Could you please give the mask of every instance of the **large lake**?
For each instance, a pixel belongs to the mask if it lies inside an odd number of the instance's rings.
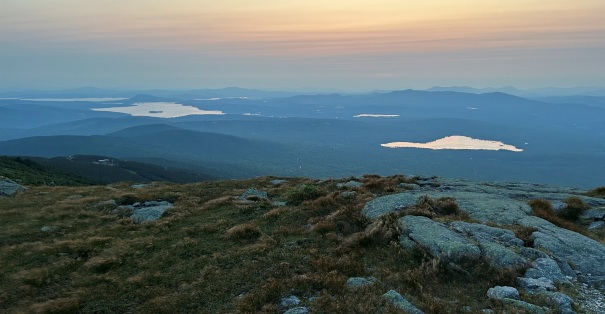
[[[438,150],[448,149],[455,150],[506,150],[516,152],[524,151],[512,145],[505,144],[498,141],[476,139],[464,136],[448,136],[434,141],[425,143],[403,142],[394,142],[383,144],[380,146],[391,148],[418,148]]]
[[[131,106],[104,108],[94,108],[93,111],[100,111],[115,112],[129,114],[133,116],[143,116],[163,118],[172,118],[193,115],[221,115],[225,113],[217,110],[210,111],[206,110],[202,110],[196,107],[184,105],[172,102],[145,102],[143,103],[136,103]]]

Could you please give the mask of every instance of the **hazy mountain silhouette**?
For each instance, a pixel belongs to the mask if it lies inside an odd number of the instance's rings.
[[[176,102],[209,110],[221,110],[227,114],[218,116],[196,115],[165,119],[95,111],[89,109],[113,105],[96,102],[45,102],[10,100],[1,100],[0,106],[0,140],[0,154],[49,157],[76,155],[96,155],[147,162],[162,166],[173,166],[218,177],[242,177],[260,175],[287,175],[321,177],[337,177],[370,173],[424,173],[487,180],[511,179],[584,186],[597,185],[605,170],[600,164],[605,164],[605,107],[600,106],[600,97],[572,96],[533,100],[498,92],[478,94],[449,91],[429,91],[404,90],[365,94],[325,94],[263,99],[229,98],[208,101],[140,94],[119,102],[123,105],[139,102]],[[475,151],[428,151],[417,149],[388,149],[379,145],[395,141],[430,142],[449,135],[460,135],[489,140],[497,140],[523,149],[523,153]],[[361,114],[396,115],[388,118],[360,117]]]

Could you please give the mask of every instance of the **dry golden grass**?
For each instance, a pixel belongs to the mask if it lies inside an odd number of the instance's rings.
[[[585,228],[578,224],[574,223],[578,215],[573,214],[570,216],[562,216],[556,213],[552,207],[551,203],[547,200],[541,199],[536,199],[534,200],[530,200],[528,203],[532,209],[532,214],[536,216],[546,220],[562,228],[577,232],[586,236],[590,237],[595,238],[595,235],[588,232]],[[582,206],[583,202],[579,203],[572,199],[570,202],[572,205],[570,206]],[[568,205],[563,211],[567,210],[571,211]],[[564,218],[568,217],[569,219]]]
[[[586,194],[588,196],[594,197],[605,198],[605,186],[601,186],[594,189],[589,190]]]
[[[313,313],[398,313],[380,295],[391,289],[397,290],[427,313],[453,313],[469,305],[475,313],[487,306],[499,311],[499,305],[489,303],[484,293],[493,285],[512,284],[517,273],[493,270],[481,259],[453,268],[418,249],[406,250],[398,244],[397,214],[389,215],[373,222],[367,221],[359,214],[365,203],[375,196],[403,191],[399,184],[413,181],[402,176],[387,177],[365,176],[362,188],[340,189],[335,185],[349,179],[320,181],[291,178],[287,184],[275,186],[270,183],[273,178],[198,183],[185,185],[157,183],[142,189],[133,189],[128,183],[86,187],[34,187],[16,197],[2,199],[0,205],[0,312],[13,313],[261,313],[281,313],[280,299],[295,293]],[[94,205],[109,200],[124,203],[151,200],[172,200],[174,205],[160,221],[136,225],[128,217]],[[299,204],[277,207],[261,201],[242,205],[233,200],[250,186],[266,191],[273,200],[296,200]],[[451,200],[432,200],[426,210],[451,220],[462,219]],[[355,291],[345,288],[346,279],[352,276],[373,276],[378,280],[374,285]],[[351,198],[339,197],[343,192],[353,190],[357,193]],[[58,227],[52,232],[40,231],[43,226]]]

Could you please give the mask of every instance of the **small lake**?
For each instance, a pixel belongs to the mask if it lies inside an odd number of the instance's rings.
[[[353,118],[367,117],[384,118],[389,118],[398,117],[401,115],[391,114],[359,114],[352,117],[355,117]]]
[[[172,102],[145,102],[143,103],[136,103],[131,106],[103,108],[95,108],[91,110],[98,111],[115,112],[129,114],[133,116],[144,116],[162,118],[170,118],[181,117],[191,115],[223,115],[224,112],[216,110],[212,111],[202,110],[196,107],[184,105]]]
[[[84,101],[95,102],[107,102],[123,100],[128,99],[126,98],[116,98],[107,97],[103,98],[27,98],[21,99],[19,100],[30,101],[35,101],[56,102]]]
[[[389,148],[418,148],[438,150],[448,149],[453,150],[506,150],[516,152],[520,152],[524,151],[512,145],[505,144],[498,141],[476,139],[469,137],[455,135],[457,136],[449,136],[430,142],[425,143],[403,142],[393,142],[380,145]]]

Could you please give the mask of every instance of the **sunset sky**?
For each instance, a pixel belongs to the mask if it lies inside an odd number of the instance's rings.
[[[211,88],[233,86],[270,89],[329,88],[346,91],[362,91],[378,89],[427,88],[433,86],[467,85],[477,87],[513,85],[522,88],[550,86],[568,87],[582,85],[605,86],[605,0],[462,0],[458,1],[444,0],[320,0],[293,1],[289,0],[224,0],[220,1],[192,0],[13,0],[0,0],[0,89],[17,88],[47,89],[92,86],[107,88]]]

